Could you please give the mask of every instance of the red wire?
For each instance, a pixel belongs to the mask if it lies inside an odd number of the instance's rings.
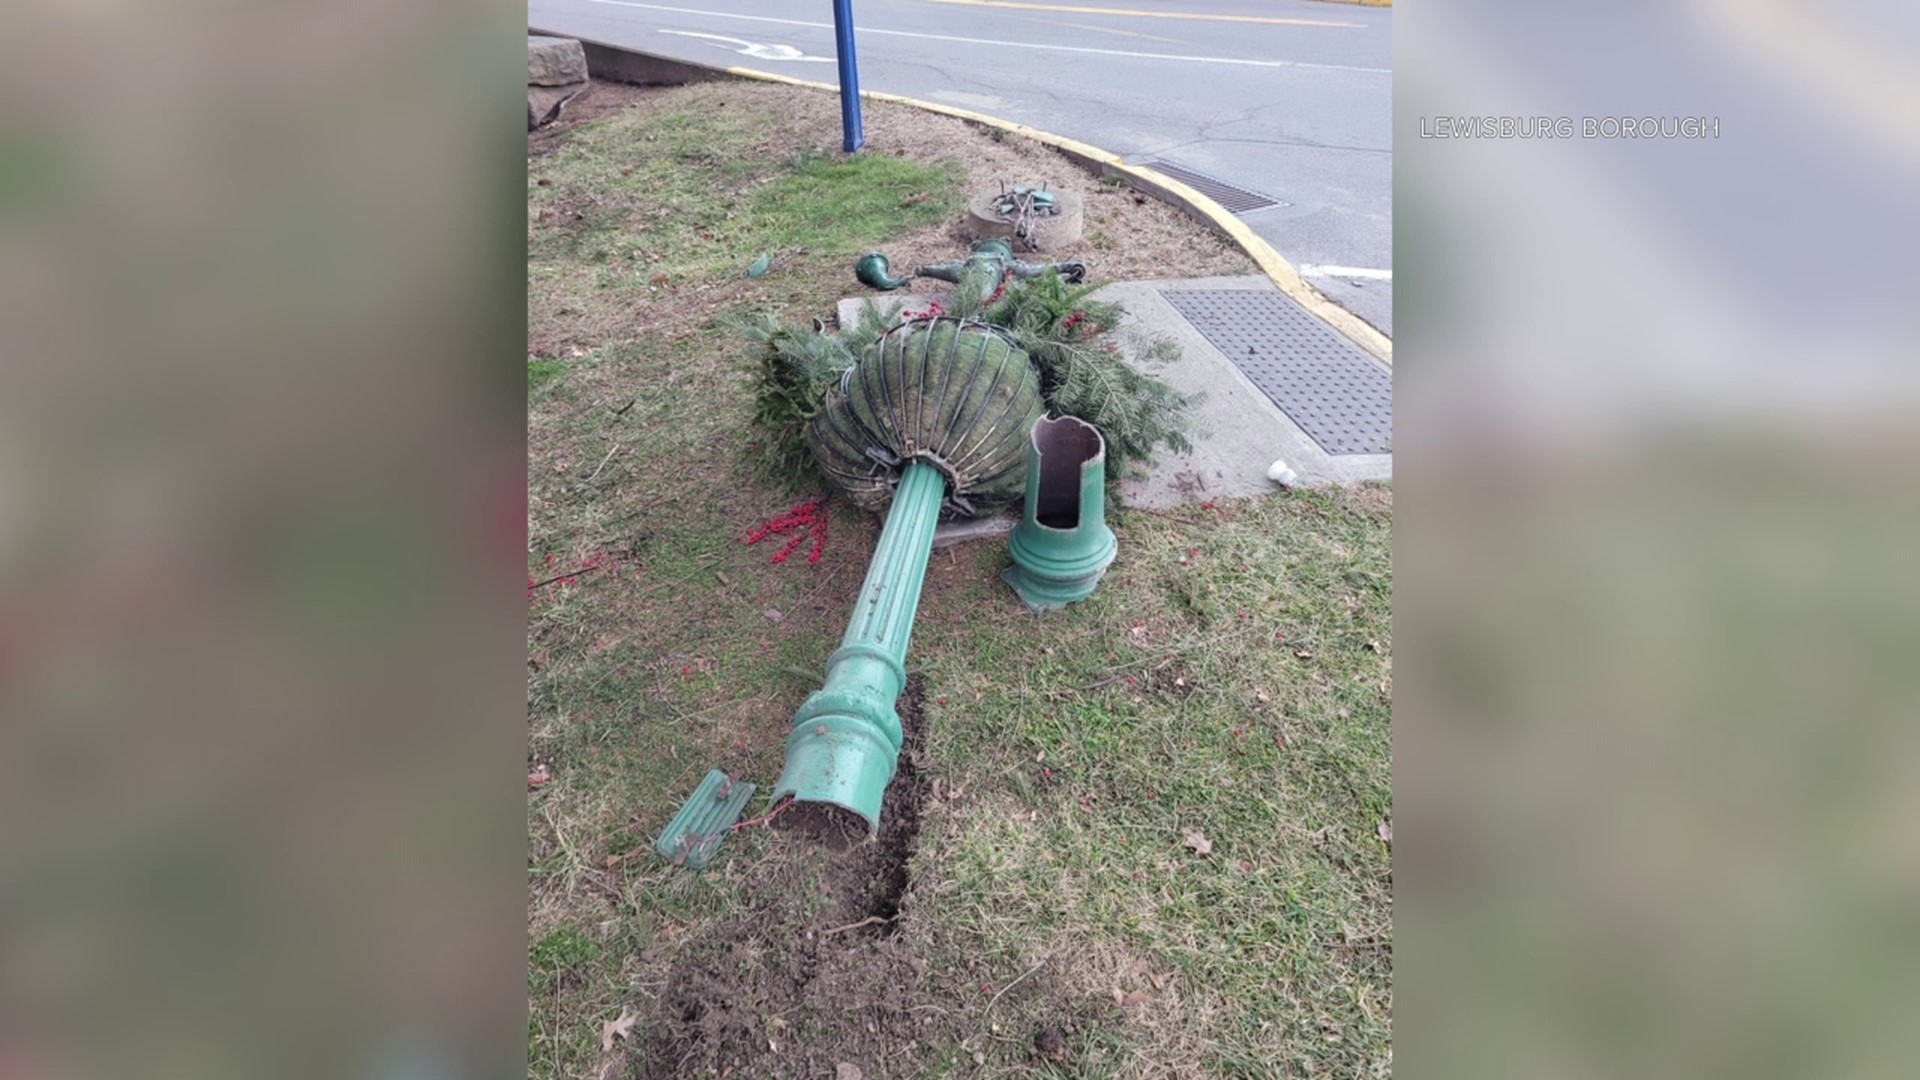
[[[791,797],[781,803],[768,813],[762,817],[739,822],[729,826],[729,831],[755,825],[769,823],[785,810],[792,805],[794,801]]]

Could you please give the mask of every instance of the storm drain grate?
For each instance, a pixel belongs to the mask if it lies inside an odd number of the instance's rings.
[[[1228,184],[1220,180],[1167,161],[1155,160],[1142,163],[1146,167],[1165,174],[1205,194],[1230,212],[1237,214],[1270,207],[1290,205],[1280,200]]]
[[[1170,303],[1329,455],[1392,453],[1392,386],[1390,372],[1370,356],[1279,292],[1244,290],[1184,290],[1163,292]]]

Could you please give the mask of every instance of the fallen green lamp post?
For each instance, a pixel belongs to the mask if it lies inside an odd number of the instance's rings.
[[[828,807],[858,815],[866,833],[878,828],[883,795],[894,774],[904,734],[895,703],[906,681],[904,662],[947,481],[935,466],[922,460],[907,464],[842,644],[828,660],[825,682],[798,710],[787,744],[786,765],[773,790],[775,801],[791,796],[796,803],[787,813],[822,816],[814,830],[826,834],[850,831],[851,822],[836,824]]]
[[[894,704],[905,684],[905,656],[941,511],[971,514],[972,498],[1018,491],[1030,434],[1044,409],[1039,382],[1028,356],[991,325],[966,319],[943,317],[902,323],[881,336],[848,371],[806,430],[808,441],[825,472],[863,505],[887,504],[888,514],[841,646],[829,659],[825,683],[798,709],[787,745],[787,763],[772,792],[775,801],[792,797],[786,817],[826,837],[870,833],[878,828],[883,794],[895,771],[904,733]]]
[[[1035,295],[1011,294],[1008,302],[1078,304],[1078,296],[1057,291],[1086,274],[1080,263],[1027,264],[1013,259],[1010,241],[998,238],[974,244],[966,260],[922,266],[910,277],[894,277],[884,254],[869,253],[855,265],[859,280],[877,289],[897,288],[916,276],[953,281],[956,315],[910,317],[881,331],[863,322],[859,347],[814,337],[782,340],[777,329],[763,338],[793,373],[811,371],[820,404],[797,413],[791,431],[821,476],[862,509],[887,515],[840,646],[828,659],[823,685],[798,708],[786,744],[786,760],[761,823],[775,819],[838,846],[873,836],[907,736],[895,704],[907,681],[905,662],[937,527],[943,517],[970,517],[1016,503],[1024,510],[1008,541],[1013,565],[1001,576],[1030,608],[1049,611],[1088,597],[1116,556],[1117,542],[1105,519],[1107,442],[1098,423],[1131,422],[1111,411],[1112,394],[1133,395],[1176,417],[1187,401],[1155,382],[1100,367],[1121,364],[1111,343],[1089,344],[1078,307],[1039,328],[990,306],[1010,282],[1034,280]],[[658,840],[656,851],[682,866],[702,866],[741,813],[741,784],[716,771]],[[1115,446],[1123,456],[1141,457],[1138,423]],[[1088,303],[1099,331],[1113,328],[1113,314]],[[770,382],[775,395],[790,393],[792,383]],[[1088,385],[1108,388],[1104,397],[1089,398]]]

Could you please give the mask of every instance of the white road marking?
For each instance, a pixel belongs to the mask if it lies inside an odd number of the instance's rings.
[[[718,43],[725,42],[740,48],[731,50],[756,59],[792,61],[804,61],[834,63],[836,58],[805,55],[795,47],[783,44],[768,45],[725,36],[692,31],[664,29],[658,31],[665,34],[706,39],[722,48],[730,47]]]
[[[1298,271],[1302,277],[1329,278],[1392,281],[1392,270],[1359,268],[1342,266],[1316,265],[1300,265]]]
[[[1007,103],[1004,99],[995,96],[961,91],[938,90],[927,93],[927,97],[933,100],[954,104],[978,111],[995,109],[1004,107]]]
[[[1285,60],[1261,60],[1123,51],[1019,41],[1006,41],[873,28],[857,28],[859,34],[895,36],[956,43],[1121,57],[1271,68],[1297,68],[1391,75],[1391,69],[1364,67]],[[832,29],[832,24],[635,2],[635,0],[586,0],[598,4],[815,28]]]

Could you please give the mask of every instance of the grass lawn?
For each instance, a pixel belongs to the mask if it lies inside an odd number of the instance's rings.
[[[552,777],[528,792],[529,1074],[536,1077],[824,1076],[927,1077],[1385,1076],[1391,1071],[1390,490],[1300,492],[1115,518],[1122,554],[1091,601],[1042,617],[1027,612],[996,576],[1008,562],[1003,541],[936,551],[909,656],[908,743],[879,842],[838,857],[772,828],[739,829],[705,873],[670,868],[650,853],[650,841],[711,766],[768,786],[779,773],[788,724],[841,636],[878,527],[839,507],[822,562],[774,564],[741,534],[797,499],[755,476],[745,390],[753,354],[718,321],[752,309],[823,318],[853,284],[852,256],[875,247],[948,259],[962,250],[945,232],[972,182],[971,142],[1089,191],[1089,235],[1130,236],[1124,214],[1161,213],[1079,177],[1040,148],[876,102],[866,116],[872,153],[841,157],[833,98],[783,87],[720,83],[646,92],[598,87],[600,114],[529,142],[529,582],[529,596],[528,771]],[[1194,226],[1187,248],[1230,259]],[[1111,268],[1120,251],[1067,252]],[[763,253],[773,269],[757,279],[743,273]]]

